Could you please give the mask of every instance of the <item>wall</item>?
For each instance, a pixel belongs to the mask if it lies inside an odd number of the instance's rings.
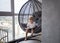
[[[59,43],[60,41],[60,0],[43,0],[42,9],[42,43]]]

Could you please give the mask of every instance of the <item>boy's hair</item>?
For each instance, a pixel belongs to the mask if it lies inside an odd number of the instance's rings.
[[[29,20],[33,20],[35,18],[31,17],[30,16]]]

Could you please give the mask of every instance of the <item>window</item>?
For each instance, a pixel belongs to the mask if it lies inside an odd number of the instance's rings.
[[[8,31],[8,41],[12,40],[13,36],[12,38],[13,33],[12,26],[12,16],[0,16],[0,29],[4,29],[4,30]]]
[[[18,22],[18,16],[15,16],[15,39],[16,39],[20,38],[25,37],[25,33],[21,28]],[[30,34],[29,32],[28,37]]]
[[[29,1],[27,0],[14,0],[14,13],[17,13],[18,14],[21,8],[26,1]]]
[[[23,6],[23,4],[25,4],[28,0],[14,0],[14,7],[13,7],[13,2],[12,2],[13,0],[2,0],[0,2],[1,7],[0,7],[0,12],[3,12],[3,16],[0,16],[0,26],[2,29],[5,29],[8,30],[8,39],[9,41],[13,40],[14,35],[13,34],[15,34],[15,39],[17,39],[17,38],[22,38],[22,37],[25,37],[25,32],[22,30],[18,22],[18,14],[22,6]],[[26,15],[24,17],[26,19],[26,21],[24,20],[24,23],[27,23],[28,15]],[[12,15],[9,15],[10,13],[9,12],[13,13],[14,15],[13,16]],[[4,12],[8,13],[5,15]],[[22,22],[22,19],[21,19],[21,22]],[[21,18],[23,17],[22,15]],[[13,8],[11,8],[12,6]],[[31,16],[30,14],[29,16]],[[13,27],[15,27],[14,29]],[[30,35],[30,32],[29,35]],[[13,17],[13,16],[15,16]],[[13,22],[15,22],[13,23]],[[15,31],[15,32],[14,32]]]
[[[0,11],[7,12],[11,12],[11,0],[0,0]]]
[[[15,16],[14,14],[15,18],[15,39],[25,37],[25,33],[21,28],[18,22],[18,14],[20,10],[23,5],[24,4],[29,0],[14,0],[14,10]],[[27,17],[28,15],[23,18],[26,18],[27,20]],[[27,22],[26,20],[24,23]],[[23,17],[22,15],[21,18]],[[22,23],[22,18],[21,21]],[[30,34],[29,33],[29,35],[30,35]]]

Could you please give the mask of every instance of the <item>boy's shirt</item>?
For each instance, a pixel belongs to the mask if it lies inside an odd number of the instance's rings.
[[[32,24],[29,22],[28,21],[27,27],[29,28],[33,28],[37,25],[34,21]]]

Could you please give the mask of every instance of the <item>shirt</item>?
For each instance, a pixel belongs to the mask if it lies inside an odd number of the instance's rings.
[[[29,28],[33,28],[37,25],[36,24],[35,22],[32,23],[28,22],[27,27]]]

